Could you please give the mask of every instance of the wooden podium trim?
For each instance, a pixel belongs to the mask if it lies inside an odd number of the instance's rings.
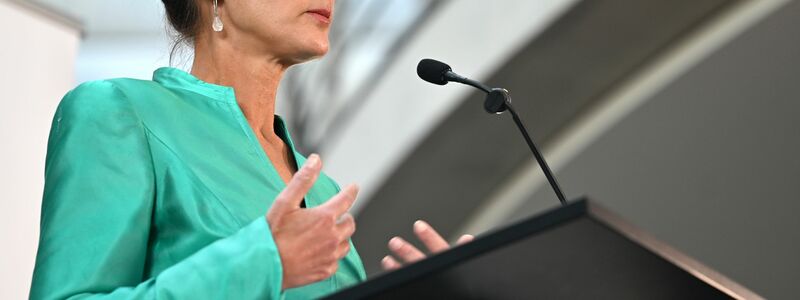
[[[611,228],[631,240],[670,262],[710,285],[736,299],[765,299],[757,294],[722,274],[663,242],[659,240],[650,234],[634,226],[617,215],[594,202],[587,201],[587,206],[588,212],[596,220]]]

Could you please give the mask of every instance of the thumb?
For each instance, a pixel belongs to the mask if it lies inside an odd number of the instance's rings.
[[[321,160],[317,154],[311,154],[302,167],[294,175],[286,187],[276,198],[268,214],[281,214],[298,209],[303,199],[313,185],[319,175],[321,168]]]

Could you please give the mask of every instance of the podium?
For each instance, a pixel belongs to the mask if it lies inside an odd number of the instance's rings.
[[[326,299],[764,299],[751,291],[636,228],[595,203],[584,198],[477,238],[472,242],[435,255],[416,263],[329,295]]]

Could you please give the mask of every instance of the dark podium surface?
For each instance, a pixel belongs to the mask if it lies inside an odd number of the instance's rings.
[[[471,243],[457,247],[396,271],[382,275],[329,296],[325,299],[596,299],[762,299],[758,295],[644,233],[589,200],[579,200],[507,227],[479,237]]]

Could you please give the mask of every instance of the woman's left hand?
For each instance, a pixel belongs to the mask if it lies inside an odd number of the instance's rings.
[[[384,270],[394,270],[400,268],[405,264],[409,264],[424,259],[427,255],[408,242],[401,238],[396,236],[391,239],[388,243],[388,247],[391,251],[399,260],[390,255],[385,256],[382,260],[381,264]],[[444,238],[443,238],[425,221],[419,220],[414,223],[414,233],[427,248],[432,255],[446,250],[451,247]],[[457,240],[456,245],[458,245],[472,241],[475,238],[471,235],[463,235]]]

